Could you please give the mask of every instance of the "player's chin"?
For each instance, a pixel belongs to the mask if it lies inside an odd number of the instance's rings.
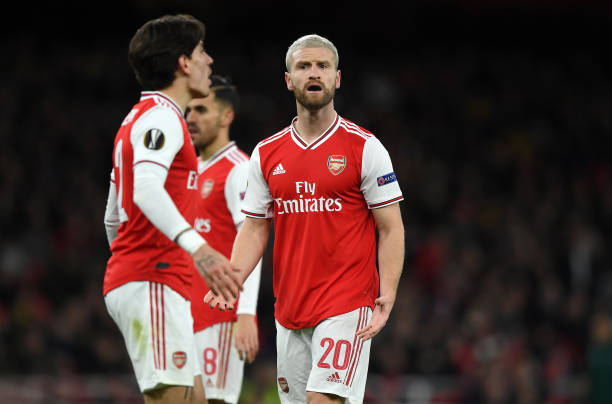
[[[210,93],[210,88],[208,85],[204,85],[197,88],[193,88],[191,92],[193,98],[203,98],[207,97]]]

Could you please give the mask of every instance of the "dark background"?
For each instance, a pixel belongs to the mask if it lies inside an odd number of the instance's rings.
[[[610,303],[611,298],[612,170],[610,155],[612,120],[612,81],[610,53],[612,6],[602,2],[554,1],[452,1],[372,2],[363,7],[352,2],[267,3],[255,6],[237,2],[143,1],[121,3],[20,4],[6,15],[0,38],[4,79],[0,81],[0,315],[0,396],[16,402],[139,402],[122,338],[106,312],[100,291],[108,252],[103,222],[113,139],[117,127],[138,98],[139,89],[126,60],[127,45],[133,32],[146,21],[166,13],[187,12],[203,20],[207,27],[206,48],[214,59],[213,72],[231,76],[242,96],[242,108],[231,132],[238,145],[249,154],[257,142],[286,126],[295,114],[295,102],[283,81],[285,51],[294,39],[313,32],[331,39],[339,49],[343,83],[335,98],[338,113],[375,133],[389,150],[406,200],[401,203],[406,230],[406,262],[395,308],[385,329],[373,342],[366,403],[545,403],[606,402],[612,366]],[[247,367],[243,402],[275,402],[275,357],[270,255],[267,251],[259,301],[262,350],[256,364]]]

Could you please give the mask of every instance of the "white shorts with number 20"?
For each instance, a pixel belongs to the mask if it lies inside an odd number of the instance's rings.
[[[277,332],[277,385],[280,399],[283,404],[306,403],[306,391],[332,394],[346,398],[345,403],[350,404],[362,403],[365,390],[369,360],[371,340],[363,341],[354,335],[370,321],[372,310],[368,307],[363,307],[347,313],[328,318],[313,327],[298,330],[288,329],[276,322]]]

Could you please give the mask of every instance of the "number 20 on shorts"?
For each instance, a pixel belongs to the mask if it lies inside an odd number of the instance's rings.
[[[349,366],[351,347],[351,343],[346,340],[339,340],[336,342],[330,338],[323,338],[321,341],[321,347],[325,347],[325,351],[317,364],[318,367],[328,369],[332,366],[328,363],[328,359],[333,349],[333,357],[332,364],[335,370],[344,370]],[[339,361],[342,356],[342,362]]]

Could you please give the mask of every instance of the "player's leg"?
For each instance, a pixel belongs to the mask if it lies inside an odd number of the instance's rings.
[[[169,404],[173,403],[206,404],[201,375],[194,376],[194,386],[168,386],[164,388],[154,390],[144,393],[145,403],[148,404]]]
[[[356,332],[368,323],[372,312],[370,308],[363,307],[342,315],[334,316],[324,320],[315,327],[312,338],[312,366],[307,385],[307,391],[310,393],[308,403],[325,403],[344,402],[353,404],[362,402],[366,383],[371,340],[363,341],[356,337]]]
[[[277,385],[279,397],[282,404],[291,404],[306,403],[306,387],[311,366],[311,348],[312,328],[297,330],[288,329],[276,322],[277,334]]]
[[[204,388],[209,404],[230,403],[236,403],[239,397],[243,375],[244,363],[240,359],[234,343],[234,327],[232,322],[222,322],[206,328],[196,333],[196,346],[199,364],[203,376]]]
[[[345,402],[345,399],[346,398],[331,394],[308,391],[307,394],[307,404],[341,404]]]
[[[193,332],[193,322],[190,309],[190,302],[166,285],[153,282],[140,281],[127,283],[111,291],[106,295],[105,300],[109,313],[116,323],[122,334],[133,366],[137,381],[146,401],[154,400],[161,403],[177,401],[180,396],[184,402],[204,401],[203,392],[200,381],[194,384],[194,376],[199,374],[196,363],[195,342]]]

